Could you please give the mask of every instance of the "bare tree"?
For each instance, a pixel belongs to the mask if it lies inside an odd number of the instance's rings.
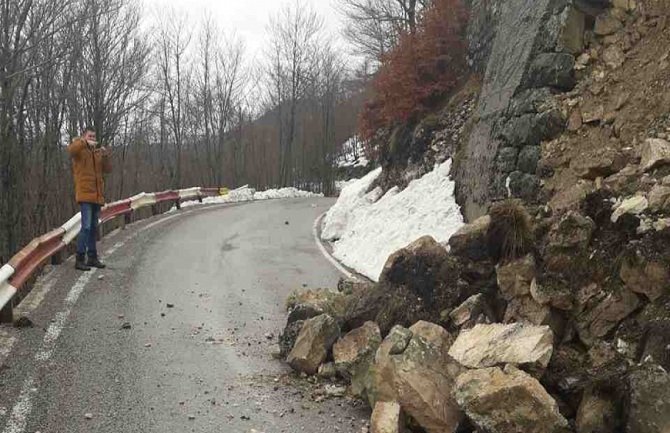
[[[289,185],[293,183],[294,150],[299,102],[303,97],[315,74],[317,65],[316,54],[323,37],[323,20],[311,9],[297,0],[293,5],[285,6],[277,16],[270,19],[269,32],[272,39],[268,56],[269,60],[266,68],[268,80],[269,99],[272,107],[277,111],[277,120],[279,124],[280,161],[280,176],[282,184]]]
[[[175,167],[172,176],[172,185],[179,188],[182,183],[182,156],[183,158],[185,108],[187,96],[185,89],[190,78],[189,74],[187,52],[192,36],[188,29],[187,18],[173,10],[162,16],[160,25],[156,32],[157,36],[157,55],[159,85],[158,90],[162,97],[164,102],[162,106],[167,112],[161,112],[161,124],[165,124],[171,132],[175,148]]]
[[[416,28],[417,16],[430,0],[338,0],[338,5],[347,22],[343,34],[356,48],[356,53],[370,58],[379,60],[396,44],[398,36],[403,32],[414,32]]]

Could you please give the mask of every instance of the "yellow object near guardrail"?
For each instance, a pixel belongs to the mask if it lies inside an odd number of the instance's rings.
[[[221,196],[225,196],[229,194],[230,190],[228,188],[224,187],[223,187],[221,189],[220,187],[219,194]]]

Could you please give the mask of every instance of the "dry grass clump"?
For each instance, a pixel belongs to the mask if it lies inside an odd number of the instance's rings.
[[[534,239],[533,228],[530,216],[520,200],[511,199],[492,204],[489,213],[491,220],[487,235],[487,243],[490,256],[500,261],[510,261],[524,256],[532,251],[534,246]]]

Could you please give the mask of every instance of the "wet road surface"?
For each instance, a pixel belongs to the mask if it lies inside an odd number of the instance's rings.
[[[26,310],[36,327],[18,330],[3,328],[16,341],[0,372],[0,423],[2,433],[164,432],[314,432],[360,432],[370,414],[345,398],[315,398],[314,387],[294,377],[283,363],[272,358],[277,336],[285,322],[284,301],[291,289],[298,287],[333,287],[341,275],[319,252],[312,235],[313,221],[333,203],[330,199],[300,199],[192,210],[143,221],[104,239],[100,250],[107,252],[108,269],[86,274],[76,273],[69,262],[52,269],[39,283]]]

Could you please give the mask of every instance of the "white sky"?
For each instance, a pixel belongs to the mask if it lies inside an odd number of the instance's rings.
[[[268,38],[266,34],[266,27],[270,17],[275,15],[284,5],[293,3],[297,0],[144,0],[145,12],[150,15],[157,9],[164,10],[172,7],[178,12],[186,13],[194,24],[200,21],[201,17],[209,12],[218,26],[228,34],[235,33],[244,41],[247,49],[247,59],[257,58],[263,54],[263,47]],[[340,29],[342,25],[341,17],[334,7],[335,0],[299,0],[302,4],[311,6],[315,10],[323,17],[328,32],[341,43]]]

